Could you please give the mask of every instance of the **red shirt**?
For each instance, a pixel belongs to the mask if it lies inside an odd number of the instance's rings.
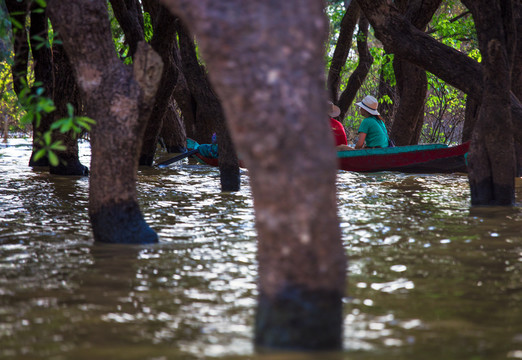
[[[335,142],[335,146],[342,145],[347,145],[347,138],[343,125],[338,121],[332,118],[330,118],[330,122],[331,126],[334,136]]]

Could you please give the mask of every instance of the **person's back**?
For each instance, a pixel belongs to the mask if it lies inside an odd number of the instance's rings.
[[[341,145],[347,146],[347,138],[345,130],[342,124],[338,120],[334,119],[336,117],[340,115],[340,109],[330,101],[328,103],[329,108],[328,109],[328,113],[330,120],[330,125],[334,136],[335,146],[337,147]]]
[[[372,115],[363,120],[359,128],[358,133],[366,133],[366,137],[365,141],[368,148],[381,147],[388,147],[388,138],[386,128],[382,120],[379,119]]]
[[[374,147],[383,148],[389,146],[389,140],[386,127],[377,109],[378,103],[376,99],[372,96],[368,95],[361,102],[355,103],[360,109],[361,115],[365,117],[361,123],[358,130],[359,138],[355,148],[357,149],[361,149],[365,147],[370,148],[376,148]]]

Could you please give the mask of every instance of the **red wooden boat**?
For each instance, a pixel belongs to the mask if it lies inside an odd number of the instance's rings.
[[[429,144],[393,147],[344,151],[338,152],[339,165],[339,169],[350,171],[363,172],[394,171],[408,173],[444,173],[467,172],[466,159],[466,155],[469,149],[469,141],[460,145],[450,147],[444,144]]]
[[[428,144],[382,148],[341,151],[338,152],[338,161],[340,170],[359,172],[369,172],[392,171],[408,173],[444,173],[467,172],[466,155],[469,149],[469,141],[460,145],[450,147],[444,144]],[[213,166],[218,166],[218,158],[206,157],[197,152],[194,156],[201,163]]]

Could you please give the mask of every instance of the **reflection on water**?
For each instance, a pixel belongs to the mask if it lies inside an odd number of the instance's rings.
[[[197,359],[213,357],[224,359],[317,359],[313,354],[255,354],[252,344],[252,329],[256,295],[256,235],[247,172],[242,173],[242,191],[232,194],[220,194],[218,170],[186,161],[165,169],[140,168],[138,189],[140,204],[146,220],[160,235],[160,244],[145,246],[113,246],[93,243],[88,218],[88,178],[50,176],[44,169],[30,169],[27,165],[30,154],[30,140],[12,140],[0,152],[0,359]],[[345,351],[320,355],[323,359],[522,359],[522,214],[519,208],[469,209],[469,191],[466,175],[410,175],[392,173],[362,174],[339,172],[338,185],[339,214],[345,248],[349,257],[348,284],[345,301]],[[89,164],[88,144],[81,144],[81,155],[83,163]],[[517,199],[522,198],[522,184],[518,184]]]

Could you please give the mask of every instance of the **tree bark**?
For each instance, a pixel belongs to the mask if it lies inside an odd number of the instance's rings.
[[[390,133],[390,136],[398,146],[410,145],[414,145],[418,143],[420,134],[417,134],[418,123],[422,125],[424,117],[424,105],[427,92],[427,78],[424,70],[406,61],[402,61],[400,57],[395,57],[393,63],[397,84],[399,104],[394,117]]]
[[[143,20],[140,16],[141,12],[136,11],[138,10],[137,3],[139,2],[135,0],[109,0],[116,18],[125,35],[126,41],[129,46],[131,56],[133,57],[137,49],[137,44],[145,39],[144,32],[144,27]]]
[[[516,95],[518,99],[522,101],[522,2],[518,1],[514,1],[513,6],[514,19],[516,34],[516,47],[514,51],[514,58],[512,66],[512,92]]]
[[[516,47],[514,57],[512,73],[512,91],[517,98],[522,101],[522,2],[518,1],[513,3],[514,20],[516,28]],[[522,142],[516,141],[517,167],[517,177],[522,177]]]
[[[513,52],[510,36],[514,31],[510,18],[512,18],[512,9],[508,2],[501,1],[469,0],[462,1],[471,10],[475,22],[481,53],[483,58],[484,88],[479,115],[472,134],[471,149],[468,157],[471,200],[473,205],[513,205],[515,198],[515,189],[514,178],[516,174],[515,148],[513,135],[513,125],[511,119],[511,102],[510,98],[511,82],[511,64],[512,58],[509,54]]]
[[[465,118],[464,123],[461,142],[463,143],[471,140],[472,135],[476,122],[480,108],[480,103],[471,97],[469,95],[466,100]]]
[[[139,164],[151,166],[153,164],[159,139],[159,135],[167,114],[177,79],[179,75],[179,70],[174,58],[177,52],[176,41],[176,29],[172,24],[177,20],[164,6],[160,6],[150,15],[153,22],[154,34],[151,40],[151,46],[161,57],[164,65],[162,77],[159,86],[152,112],[145,131],[143,144],[140,157]]]
[[[62,45],[58,44],[54,44],[52,57],[53,69],[53,78],[49,79],[53,85],[53,91],[52,96],[56,109],[51,115],[51,122],[55,121],[68,116],[68,104],[72,105],[75,110],[75,114],[78,115],[82,108],[82,103],[79,91],[74,75],[73,69]],[[90,170],[79,161],[78,135],[72,131],[63,134],[57,130],[52,133],[53,140],[60,140],[65,145],[66,149],[58,154],[60,161],[59,166],[50,166],[50,173],[57,175],[80,175],[87,176]]]
[[[359,29],[357,37],[357,46],[359,57],[359,62],[357,67],[351,75],[345,90],[341,94],[339,98],[338,105],[341,111],[339,117],[340,119],[344,119],[346,113],[353,102],[358,91],[366,78],[369,71],[374,60],[368,48],[367,40],[368,34],[369,22],[363,14],[359,21]]]
[[[239,161],[225,122],[225,116],[220,100],[214,91],[212,85],[209,81],[204,67],[199,64],[193,39],[185,26],[180,21],[177,25],[183,71],[190,91],[195,102],[195,109],[196,141],[204,143],[210,143],[214,132],[216,132],[218,138],[219,158],[220,180],[222,191],[229,192],[239,191],[240,187],[240,182]]]
[[[400,56],[396,56],[393,63],[397,84],[399,103],[391,129],[390,136],[394,141],[396,145],[413,145],[419,142],[420,133],[424,120],[424,105],[427,92],[427,77],[425,71],[421,68],[406,61],[402,60]],[[407,19],[418,29],[423,31],[442,1],[440,0],[425,1],[413,0],[405,1],[403,0],[397,2]]]
[[[53,55],[49,48],[40,42],[48,40],[47,15],[44,8],[40,8],[37,3],[20,2],[12,0],[8,0],[6,4],[9,10],[18,23],[25,25],[26,16],[30,14],[31,21],[29,35],[31,47],[27,41],[27,34],[25,27],[14,30],[15,40],[15,60],[12,68],[15,92],[19,95],[23,88],[28,86],[28,61],[31,48],[34,67],[35,84],[41,84],[44,90],[42,95],[52,99],[57,109],[53,113],[43,114],[40,121],[33,121],[33,146],[29,166],[50,166],[50,173],[61,175],[88,175],[88,168],[80,163],[78,153],[77,135],[71,132],[63,134],[58,131],[52,133],[53,141],[61,141],[67,150],[59,152],[60,164],[52,167],[47,157],[43,157],[38,160],[34,160],[34,156],[41,148],[42,134],[50,130],[51,125],[54,121],[67,116],[67,109],[66,105],[68,102],[78,107],[79,100],[74,77],[71,73],[67,57],[63,54],[63,50],[58,41],[53,44]],[[37,86],[33,86],[32,93],[36,92]]]
[[[86,2],[80,0],[68,1],[50,0],[48,6],[53,26],[62,36],[64,46],[75,70],[77,80],[83,95],[88,115],[97,122],[91,132],[91,165],[89,211],[95,241],[118,243],[148,243],[157,242],[157,235],[144,221],[137,200],[136,184],[138,161],[144,129],[149,118],[162,69],[162,62],[158,55],[144,43],[139,43],[132,69],[124,65],[118,57],[114,48],[107,15],[107,6],[105,1],[101,0]]]
[[[184,125],[182,120],[178,115],[176,107],[172,100],[166,113],[163,119],[162,126],[160,133],[160,137],[165,148],[168,153],[179,153],[187,151],[186,145],[186,141],[187,137]]]
[[[390,65],[391,59],[387,53],[379,71],[379,77],[378,96],[377,98],[384,101],[379,104],[379,111],[384,120],[387,128],[390,128],[394,119],[397,106],[395,106],[398,102],[396,86],[391,84],[389,77],[387,76],[386,67]],[[390,138],[394,140],[391,136]]]
[[[335,183],[337,168],[333,139],[325,114],[326,103],[323,50],[327,30],[322,4],[314,0],[297,0],[258,2],[231,0],[226,2],[178,0],[163,0],[168,7],[183,18],[198,39],[199,50],[208,67],[210,79],[223,104],[231,134],[249,172],[258,232],[259,300],[255,329],[255,344],[261,347],[293,349],[336,349],[341,347],[342,313],[342,299],[345,288],[346,259],[340,238],[340,230],[336,212]]]
[[[216,131],[215,116],[224,116],[223,112],[216,114],[213,113],[214,110],[220,110],[220,105],[216,95],[214,94],[208,81],[205,68],[200,63],[197,56],[193,37],[185,25],[179,21],[176,24],[178,33],[181,59],[181,65],[186,82],[194,102],[193,104],[195,125],[196,130],[194,140],[200,143],[210,143],[213,135]]]
[[[13,86],[16,93],[19,94],[28,82],[28,78],[27,78],[30,47],[27,38],[27,33],[25,25],[25,20],[30,9],[26,2],[19,2],[16,0],[6,0],[5,4],[8,10],[9,14],[17,23],[22,24],[22,28],[15,28],[13,25],[13,34],[14,42],[13,40],[14,55],[13,64],[11,67],[13,79]]]
[[[359,18],[360,10],[356,1],[351,1],[347,8],[342,20],[341,23],[339,35],[331,62],[327,80],[327,87],[329,91],[329,95],[332,102],[337,103],[339,89],[341,78],[341,72],[347,60],[348,55],[351,48],[353,34]]]
[[[48,34],[47,17],[43,8],[39,8],[40,12],[35,12],[35,7],[38,8],[37,4],[32,4],[29,10],[30,20],[29,38],[33,63],[35,82],[31,91],[34,94],[40,85],[44,90],[42,95],[54,100],[53,61],[50,49],[46,46],[42,46],[41,41],[35,39],[48,39]],[[33,121],[33,149],[30,160],[29,166],[40,166],[44,165],[49,166],[50,164],[47,157],[44,157],[39,160],[34,160],[34,156],[42,147],[41,143],[43,134],[49,130],[56,114],[50,113],[43,113],[40,121]],[[22,70],[27,74],[28,68]],[[54,131],[53,135],[56,136],[58,133]],[[24,85],[29,87],[29,82]],[[26,74],[24,78],[29,79]]]

